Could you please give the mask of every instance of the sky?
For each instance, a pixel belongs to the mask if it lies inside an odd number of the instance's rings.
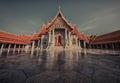
[[[60,4],[61,10],[64,16],[71,24],[76,25],[79,31],[87,35],[100,35],[108,33],[113,31],[120,30],[120,0],[0,0],[0,30],[19,35],[21,34],[28,35],[32,35],[37,32],[37,33],[40,31],[43,24],[47,24],[48,23],[54,18],[58,11]]]

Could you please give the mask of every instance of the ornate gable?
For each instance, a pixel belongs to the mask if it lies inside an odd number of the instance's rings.
[[[50,22],[47,28],[48,30],[51,29],[56,28],[63,29],[67,28],[68,30],[72,30],[73,28],[72,27],[64,17],[60,10],[59,10],[57,14],[54,19],[53,19],[51,23]]]
[[[52,26],[52,28],[60,28],[64,29],[65,28],[69,28],[69,27],[65,22],[60,16],[58,16]]]

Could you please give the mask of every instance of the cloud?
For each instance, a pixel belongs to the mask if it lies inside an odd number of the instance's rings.
[[[79,29],[82,31],[86,31],[96,28],[95,26],[89,26]]]
[[[102,34],[107,33],[112,31],[117,30],[120,28],[120,6],[120,1],[118,0],[112,1],[114,0],[96,0],[92,1],[88,0],[87,1],[75,0],[66,0],[62,2],[61,3],[61,9],[67,20],[68,19],[73,24],[79,25],[78,26],[80,31],[84,32],[85,34],[89,34],[93,33]],[[12,1],[1,2],[0,5],[0,11],[1,9],[0,18],[0,29],[3,30],[7,31],[11,33],[19,34],[24,33],[31,34],[35,32],[39,32],[40,28],[41,28],[42,24],[49,22],[50,22],[51,18],[53,18],[56,14],[58,9],[58,5],[57,1],[53,2],[51,2],[48,0],[44,1],[36,2],[33,0],[31,2],[27,2],[21,1],[18,2]]]
[[[119,8],[107,8],[109,9],[105,9],[100,11],[95,12],[92,18],[83,23],[80,27],[80,30],[86,32],[88,34],[93,33],[97,32],[95,33],[102,34],[107,33],[113,31],[118,30],[116,29],[120,30],[118,28],[120,24],[120,19],[118,19],[120,16],[120,11],[119,13],[117,9]]]

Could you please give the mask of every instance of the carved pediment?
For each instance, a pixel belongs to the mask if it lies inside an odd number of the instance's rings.
[[[55,21],[51,27],[54,28],[64,28],[62,29],[67,28],[69,27],[65,22],[60,16],[58,16]]]
[[[57,15],[52,23],[53,24],[49,27],[52,29],[55,28],[58,29],[56,28],[60,29],[58,28],[62,29],[65,29],[66,27],[69,31],[71,29],[70,25],[69,25],[61,13],[59,11],[58,15]]]

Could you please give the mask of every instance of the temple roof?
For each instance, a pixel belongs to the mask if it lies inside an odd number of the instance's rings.
[[[83,40],[87,42],[88,44],[89,41],[87,37],[88,36],[86,36],[78,31],[77,27],[75,26],[74,25],[72,32],[71,30],[71,34],[76,35],[77,35],[77,37],[81,40]]]
[[[40,39],[40,37],[38,33],[34,33],[32,37],[31,36],[31,40],[36,40]]]
[[[108,43],[106,44],[111,43],[115,43],[120,42],[120,30],[119,30],[117,31],[116,31],[102,35],[98,36],[95,37],[94,40],[92,39],[90,39],[94,41],[89,42],[92,44],[104,44]]]
[[[84,40],[84,41],[88,42],[88,38],[83,34],[80,34],[80,33],[77,28],[77,27],[69,23],[65,18],[60,10],[60,8],[56,15],[52,20],[51,22],[46,25],[43,25],[41,30],[39,34],[40,35],[46,34],[51,28],[52,30],[51,26],[54,25],[58,18],[62,19],[63,21],[61,22],[64,22],[68,27],[69,25],[70,31],[71,29],[71,34],[76,35],[77,35],[80,40]],[[59,25],[59,24],[58,23],[58,25]]]
[[[89,43],[88,37],[83,34],[78,34],[78,38],[81,40],[85,41],[85,42]]]
[[[47,33],[46,27],[47,26],[43,25],[40,31],[39,35],[42,35]]]
[[[74,26],[72,32],[71,30],[71,34],[75,35],[79,34],[79,32],[76,26]]]
[[[29,44],[30,42],[31,36],[23,36],[25,35],[20,36],[6,32],[2,32],[4,31],[0,32],[0,42],[5,43],[18,44]]]
[[[48,30],[53,29],[51,27],[59,17],[63,20],[66,25],[67,25],[72,31],[73,27],[65,18],[60,10],[59,10],[56,15],[51,21],[51,22],[46,25],[42,26],[42,28],[39,34],[46,34],[46,33]]]

